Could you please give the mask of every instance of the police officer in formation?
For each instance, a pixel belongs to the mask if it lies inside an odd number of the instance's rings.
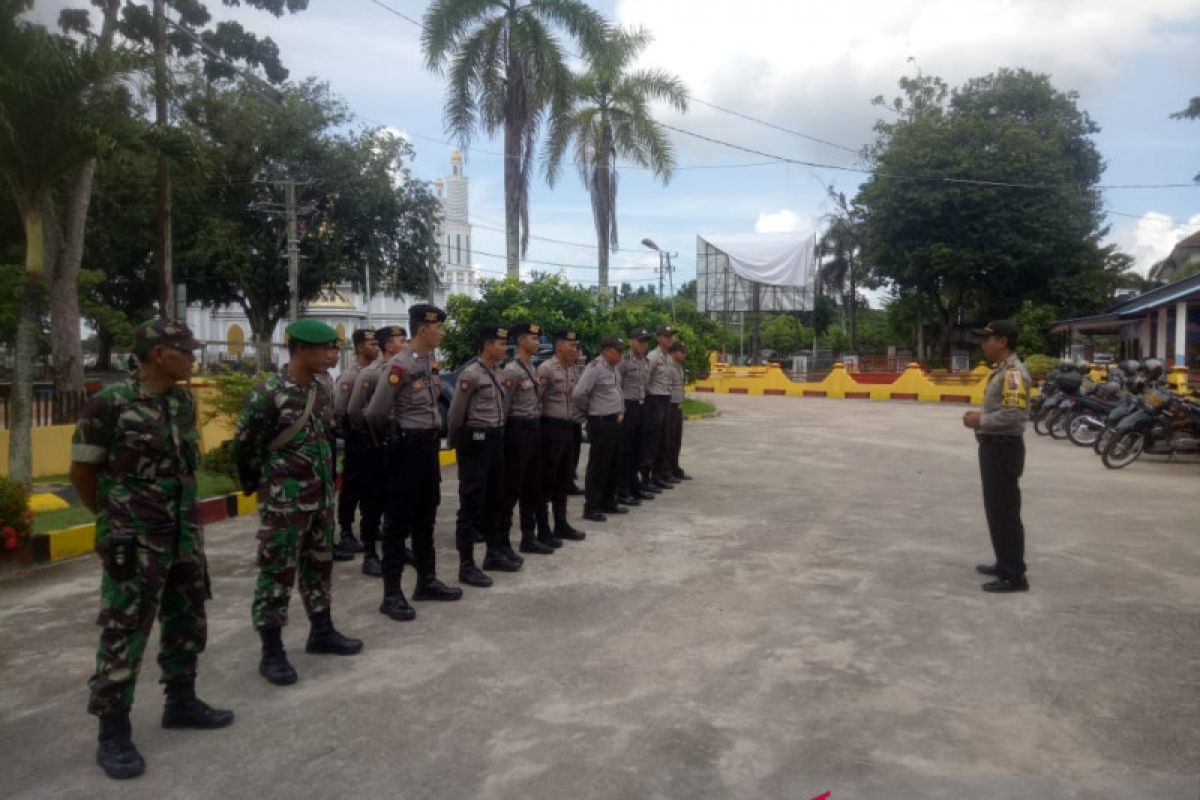
[[[572,394],[579,375],[575,367],[580,354],[577,331],[563,328],[554,334],[554,355],[539,366],[538,375],[542,393],[541,441],[542,445],[542,500],[539,504],[537,523],[539,540],[552,547],[560,547],[563,540],[580,541],[586,539],[586,533],[571,526],[567,519],[567,498],[574,483],[576,456],[576,429],[579,412],[573,407]],[[553,510],[554,529],[549,528],[547,505]]]
[[[686,350],[682,341],[675,341],[670,345],[669,354],[671,358],[669,406],[662,451],[664,460],[661,472],[670,480],[676,482],[693,479],[680,467],[679,460],[682,443],[683,421],[682,405],[685,398],[685,373],[683,365],[686,357]]]
[[[665,430],[670,409],[670,394],[672,362],[669,352],[675,332],[671,326],[661,326],[657,331],[657,347],[648,355],[648,373],[646,383],[646,411],[644,419],[644,433],[642,441],[641,470],[645,481],[644,488],[651,493],[673,488],[675,483],[664,469]]]
[[[447,420],[447,442],[456,451],[459,485],[459,503],[456,528],[456,543],[459,555],[459,582],[478,588],[488,588],[494,583],[484,570],[515,572],[521,569],[524,560],[512,550],[505,524],[504,469],[505,403],[498,368],[507,353],[508,329],[490,324],[477,332],[477,355],[460,370],[456,389]],[[486,544],[482,571],[475,562],[474,547],[478,541]]]
[[[383,597],[380,612],[399,622],[415,619],[415,610],[409,605],[401,588],[401,575],[406,560],[404,541],[410,539],[417,578],[413,601],[456,601],[462,598],[462,590],[444,585],[437,577],[433,535],[441,493],[439,395],[442,376],[434,353],[444,335],[445,311],[432,305],[419,304],[409,308],[411,339],[404,350],[390,359],[381,374],[365,412],[365,421],[379,441],[386,441],[387,502],[383,533],[382,561]]]
[[[363,641],[344,636],[334,628],[331,618],[331,581],[334,541],[334,417],[331,397],[316,378],[328,372],[331,350],[337,350],[337,331],[315,320],[299,320],[287,326],[289,361],[286,367],[253,388],[243,409],[233,441],[233,454],[244,493],[258,492],[260,519],[258,560],[259,574],[252,604],[252,621],[262,640],[261,674],[273,685],[295,684],[298,674],[287,658],[282,640],[291,591],[298,578],[302,601],[311,625],[306,645],[307,653],[353,655],[362,650]]]
[[[629,349],[618,366],[624,402],[624,417],[621,424],[621,437],[618,478],[618,503],[627,506],[638,506],[644,500],[652,500],[656,495],[643,489],[640,473],[640,458],[645,427],[644,418],[646,399],[646,385],[649,373],[647,354],[650,333],[646,328],[638,327],[629,332]]]
[[[347,408],[348,426],[360,440],[363,449],[361,456],[363,467],[358,472],[363,485],[360,491],[360,528],[364,555],[361,571],[370,577],[382,577],[382,568],[378,548],[387,487],[386,442],[378,437],[366,422],[365,410],[388,362],[405,348],[407,341],[407,330],[398,324],[377,329],[374,336],[381,351],[374,362],[362,369],[351,393]],[[347,483],[343,480],[343,492]]]
[[[355,554],[363,551],[363,546],[353,534],[353,522],[365,499],[366,473],[370,466],[368,454],[369,446],[367,438],[350,424],[348,413],[350,399],[363,371],[379,358],[379,350],[375,331],[372,327],[355,331],[351,337],[356,359],[339,375],[334,388],[334,406],[335,424],[345,444],[341,486],[337,508],[338,526],[341,532],[335,552],[335,560],[352,560]]]
[[[139,668],[156,616],[160,617],[160,647],[158,658],[166,698],[162,718],[162,727],[209,729],[227,726],[234,721],[234,712],[211,708],[195,695],[198,656],[204,651],[207,637],[205,602],[212,597],[201,529],[197,521],[195,472],[199,457],[194,405],[189,391],[177,383],[191,375],[195,349],[200,346],[184,323],[162,318],[141,324],[134,332],[134,350],[138,360],[137,371],[122,382],[103,388],[83,407],[72,442],[70,478],[83,503],[96,514],[96,549],[103,561],[98,622],[101,631],[87,711],[99,717],[98,764],[111,779],[129,779],[144,773],[145,762],[133,742],[130,715]]]
[[[510,538],[514,512],[519,508],[520,552],[526,554],[548,555],[554,553],[555,547],[537,539],[538,510],[542,493],[541,484],[540,432],[541,428],[541,398],[545,381],[538,376],[533,360],[540,347],[541,327],[535,323],[522,322],[509,329],[514,347],[513,358],[502,371],[505,410],[504,483],[505,516],[503,526],[507,543]]]
[[[588,436],[590,448],[585,483],[584,519],[596,522],[606,522],[606,513],[626,514],[630,509],[617,503],[617,478],[620,443],[620,428],[624,407],[620,376],[617,370],[624,350],[624,343],[619,337],[606,336],[601,339],[601,354],[588,364],[571,395],[573,404],[586,414]]]

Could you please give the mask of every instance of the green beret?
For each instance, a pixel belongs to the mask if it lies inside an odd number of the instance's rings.
[[[335,329],[315,319],[300,319],[288,325],[285,330],[286,335],[291,339],[308,344],[324,344],[335,343],[338,339],[338,335]]]

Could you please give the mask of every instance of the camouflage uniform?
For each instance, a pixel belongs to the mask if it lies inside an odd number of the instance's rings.
[[[198,655],[205,649],[207,628],[204,602],[211,597],[201,528],[197,520],[195,470],[199,459],[193,399],[187,389],[176,385],[163,394],[147,394],[135,377],[97,392],[83,409],[72,441],[72,461],[98,466],[97,491],[96,551],[104,557],[112,540],[125,536],[135,536],[137,559],[128,579],[115,578],[106,561],[101,587],[101,608],[98,623],[102,628],[95,672],[90,681],[89,713],[100,715],[125,712],[131,707],[139,668],[156,615],[161,615],[159,663],[165,685],[195,679]]]
[[[258,497],[261,521],[257,564],[260,569],[252,606],[252,619],[256,630],[285,626],[290,595],[298,571],[301,597],[309,618],[330,609],[334,522],[332,455],[334,421],[331,397],[315,379],[305,388],[285,372],[270,377],[253,389],[243,410],[233,444],[234,458],[238,462],[243,487],[260,485]],[[303,415],[310,391],[316,393],[310,417],[304,427],[287,443],[273,452],[268,449],[269,442]]]

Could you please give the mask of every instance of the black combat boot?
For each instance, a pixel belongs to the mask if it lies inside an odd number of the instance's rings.
[[[521,538],[519,549],[521,553],[545,555],[554,553],[554,548],[538,541],[536,534],[536,517],[521,515]]]
[[[537,541],[544,546],[554,549],[562,548],[563,542],[559,537],[555,536],[549,522],[549,514],[548,509],[545,504],[539,504],[535,517],[537,530]]]
[[[345,551],[353,553],[359,553],[363,552],[364,546],[354,534],[352,528],[346,528],[342,530],[338,546]]]
[[[460,563],[459,576],[459,581],[464,584],[478,588],[487,588],[493,586],[493,580],[477,566],[472,561],[464,561]]]
[[[433,575],[418,577],[417,587],[414,592],[413,600],[418,602],[433,601],[450,602],[460,600],[463,595],[463,591],[456,587],[448,587]]]
[[[361,570],[363,574],[373,577],[378,577],[382,576],[382,566],[378,554],[373,546],[365,550],[364,558],[361,566]]]
[[[554,514],[555,524],[553,534],[561,540],[582,541],[586,538],[586,533],[572,527],[567,520],[566,504],[565,501],[555,501],[554,506]]]
[[[332,555],[334,561],[353,561],[357,551],[353,550],[346,546],[346,542],[347,532],[343,532],[341,539],[334,544]],[[352,534],[349,538],[353,539]],[[354,540],[356,544],[358,540]]]
[[[162,718],[162,727],[169,728],[215,729],[226,727],[234,721],[234,711],[212,708],[196,697],[194,678],[165,684],[164,690],[166,698]]]
[[[488,546],[486,550],[485,557],[482,566],[484,570],[498,571],[503,572],[516,572],[520,570],[523,565],[523,560],[518,561],[509,557],[503,546],[497,547]]]
[[[379,611],[383,614],[396,621],[410,621],[415,619],[416,612],[407,601],[401,589],[400,575],[384,576],[384,596]]]
[[[143,775],[145,768],[145,762],[131,739],[131,725],[128,711],[110,713],[100,717],[99,740],[97,755],[97,761],[108,777],[115,779],[128,779]]]
[[[262,656],[259,669],[260,674],[272,684],[281,686],[294,684],[298,678],[297,673],[288,660],[282,643],[281,628],[264,628],[259,631],[262,644]]]
[[[363,649],[363,640],[344,636],[334,628],[331,618],[330,610],[326,609],[310,618],[311,626],[305,649],[308,654],[331,654],[348,656],[357,654]]]

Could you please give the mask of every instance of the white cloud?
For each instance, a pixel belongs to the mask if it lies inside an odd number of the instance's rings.
[[[771,233],[792,232],[811,229],[814,227],[811,220],[806,216],[785,208],[775,212],[760,212],[755,225],[755,231],[759,233]]]
[[[1166,214],[1154,210],[1146,213],[1129,228],[1125,229],[1114,236],[1125,251],[1134,256],[1136,268],[1144,275],[1156,263],[1167,257],[1176,244],[1187,236],[1200,230],[1200,214],[1195,214],[1186,221],[1176,221]]]

